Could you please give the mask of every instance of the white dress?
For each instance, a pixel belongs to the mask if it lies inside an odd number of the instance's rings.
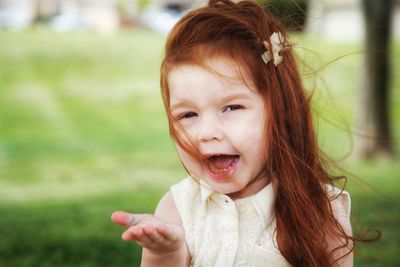
[[[214,192],[203,182],[198,182],[189,177],[171,187],[171,192],[184,228],[186,241],[191,255],[191,266],[200,267],[212,267],[249,266],[258,267],[262,266],[271,267],[285,267],[290,265],[282,255],[277,247],[274,232],[276,228],[275,219],[273,208],[275,199],[272,185],[270,184],[254,195],[234,201],[224,194]],[[344,191],[340,196],[333,201],[332,209],[343,213],[349,219],[350,205],[350,199],[348,193]],[[326,188],[337,195],[340,191],[338,189],[331,187]]]

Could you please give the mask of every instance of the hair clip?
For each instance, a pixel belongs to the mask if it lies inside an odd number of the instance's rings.
[[[285,40],[283,35],[279,32],[274,32],[270,37],[270,41],[272,48],[272,54],[270,53],[269,44],[267,41],[263,41],[264,47],[265,45],[266,50],[261,56],[265,64],[266,64],[271,60],[271,56],[273,58],[273,62],[275,66],[282,62],[283,58],[278,52],[283,51],[289,49],[289,45]]]

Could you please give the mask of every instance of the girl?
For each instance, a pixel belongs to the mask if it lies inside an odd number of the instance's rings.
[[[178,22],[169,35],[166,45],[166,53],[161,69],[161,82],[162,94],[168,116],[170,132],[181,160],[190,176],[174,186],[161,200],[154,215],[116,212],[111,216],[114,222],[128,227],[121,237],[125,240],[134,240],[143,246],[142,266],[352,266],[353,241],[349,219],[350,205],[349,194],[331,186],[334,178],[327,173],[317,146],[310,109],[310,101],[303,88],[293,55],[292,49],[283,30],[272,17],[253,1],[243,1],[236,4],[228,0],[211,0],[207,6],[190,12]]]

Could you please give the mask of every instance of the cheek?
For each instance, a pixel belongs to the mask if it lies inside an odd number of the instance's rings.
[[[187,146],[192,151],[195,147],[195,133],[193,125],[184,125],[176,123],[173,126],[174,136],[176,136],[176,140],[180,140],[180,141],[184,147]],[[175,144],[178,149],[178,146],[180,150],[184,150],[177,144]]]
[[[261,161],[265,162],[267,153],[267,149],[269,140],[267,140],[266,130],[264,117],[262,116],[259,118],[252,120],[252,124],[250,124],[243,126],[236,131],[237,135],[235,140],[238,140],[240,145],[242,149],[246,151],[253,157],[259,158]]]
[[[239,140],[242,147],[248,151],[256,152],[258,156],[260,151],[264,150],[265,144],[265,140],[261,132],[254,130],[250,129],[246,129]]]
[[[265,120],[263,114],[254,114],[254,115],[244,119],[245,120],[239,120],[234,123],[231,129],[230,133],[234,135],[238,139],[242,139],[240,141],[253,143],[253,145],[259,144],[264,142],[265,130]]]
[[[181,161],[185,163],[190,157],[190,155],[182,148],[177,144],[175,144],[176,149],[179,157],[181,160]]]
[[[176,144],[175,144],[178,155],[182,163],[188,172],[192,175],[197,176],[195,175],[200,176],[201,168],[201,166],[199,162],[192,156],[178,145]]]

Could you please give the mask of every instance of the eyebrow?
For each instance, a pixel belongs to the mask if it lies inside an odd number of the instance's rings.
[[[234,94],[228,95],[222,98],[222,102],[227,102],[238,99],[250,100],[252,98],[248,95],[250,94],[242,93],[238,93]]]
[[[237,93],[235,94],[231,94],[224,97],[220,100],[218,101],[223,102],[229,102],[233,100],[240,99],[249,100],[251,99],[249,95],[250,94],[241,93]],[[185,99],[178,101],[170,106],[170,110],[173,110],[187,105],[187,103],[189,103],[196,102],[191,99]]]
[[[192,102],[189,98],[189,100],[188,100],[185,99],[181,100],[177,102],[172,105],[171,104],[169,108],[171,111],[181,107],[183,107],[187,105],[187,103],[191,103]]]

